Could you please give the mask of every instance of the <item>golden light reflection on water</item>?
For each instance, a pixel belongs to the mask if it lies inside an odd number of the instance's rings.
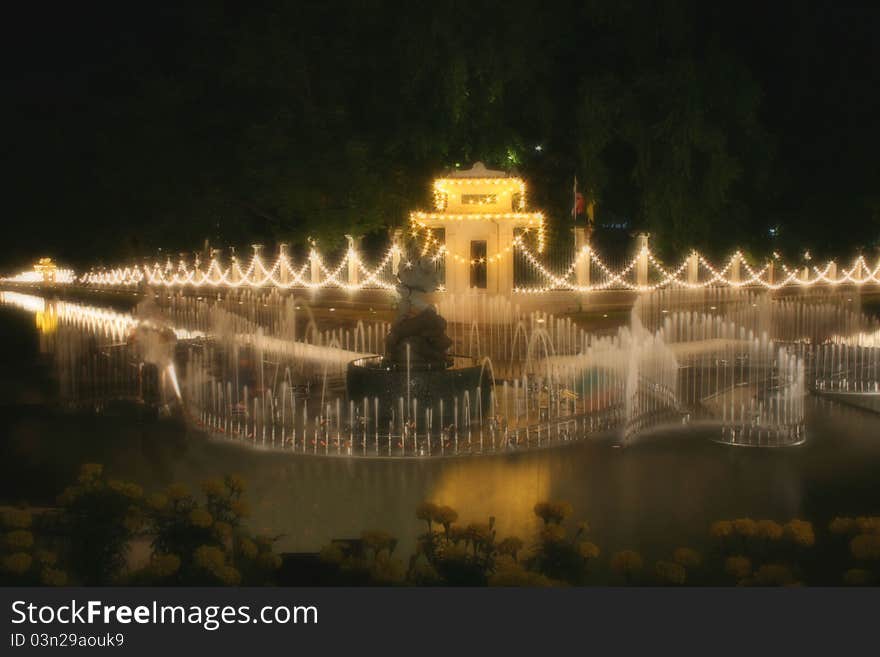
[[[495,516],[499,536],[517,535],[525,538],[533,534],[538,521],[533,511],[536,502],[549,499],[551,476],[549,464],[547,459],[519,458],[458,459],[453,466],[440,469],[427,496],[430,501],[451,506],[459,512],[459,523],[486,521],[489,516]]]

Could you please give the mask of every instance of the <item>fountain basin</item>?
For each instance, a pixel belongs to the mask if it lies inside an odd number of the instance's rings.
[[[392,420],[399,421],[400,399],[406,405],[409,399],[411,415],[413,400],[416,400],[419,427],[423,424],[426,408],[433,411],[433,430],[440,431],[440,403],[443,402],[443,423],[451,423],[457,398],[460,422],[465,419],[465,407],[468,403],[471,416],[475,422],[481,409],[484,414],[489,407],[492,381],[490,372],[479,366],[446,368],[411,367],[408,374],[406,368],[387,365],[382,357],[376,356],[353,360],[347,365],[346,381],[348,396],[355,404],[361,404],[365,397],[368,401],[370,412],[374,412],[374,399],[378,399],[378,417],[380,424],[386,424]]]

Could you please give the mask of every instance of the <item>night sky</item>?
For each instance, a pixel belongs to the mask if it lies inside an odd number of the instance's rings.
[[[597,204],[598,241],[615,231],[651,230],[662,253],[673,257],[693,245],[718,254],[740,245],[756,258],[775,250],[842,255],[873,251],[880,236],[880,9],[869,4],[790,2],[758,3],[539,2],[517,3],[433,2],[422,8],[403,3],[332,2],[301,3],[37,3],[4,17],[4,227],[0,266],[9,271],[45,254],[77,266],[201,248],[206,238],[218,245],[287,241],[300,244],[311,234],[332,248],[346,231],[381,235],[417,207],[426,207],[432,174],[479,159],[494,167],[515,168],[531,183],[531,206],[546,209],[558,232],[570,226],[569,207],[574,175]]]

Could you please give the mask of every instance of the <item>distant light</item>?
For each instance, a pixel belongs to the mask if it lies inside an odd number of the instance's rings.
[[[716,310],[716,306],[712,305],[714,306],[710,306],[710,310]]]
[[[334,307],[330,307],[332,308],[329,308],[329,312],[335,312],[336,309]]]
[[[535,321],[537,321],[537,323],[541,324],[545,323],[545,319],[543,318],[539,318]]]
[[[543,151],[543,146],[540,144],[539,144],[535,146],[535,151],[539,152]]]
[[[778,226],[774,226],[769,228],[768,232],[771,237],[775,237],[779,234],[779,230]]]

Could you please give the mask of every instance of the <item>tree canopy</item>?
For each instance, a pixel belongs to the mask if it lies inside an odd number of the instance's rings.
[[[870,27],[878,24],[876,12],[783,4],[758,16],[753,9],[711,3],[571,2],[513,3],[219,2],[124,4],[98,11],[64,6],[20,24],[6,125],[10,135],[7,214],[15,220],[16,243],[4,246],[4,260],[48,253],[79,264],[198,249],[206,239],[217,245],[306,241],[311,236],[332,247],[347,233],[369,234],[403,223],[410,209],[429,205],[429,181],[438,172],[481,159],[490,166],[517,169],[530,182],[530,203],[545,210],[557,228],[569,225],[573,176],[597,205],[599,239],[605,225],[650,231],[662,252],[672,255],[694,246],[717,253],[733,247],[843,250],[872,244],[880,226],[878,182],[877,74],[864,58],[878,55]]]

